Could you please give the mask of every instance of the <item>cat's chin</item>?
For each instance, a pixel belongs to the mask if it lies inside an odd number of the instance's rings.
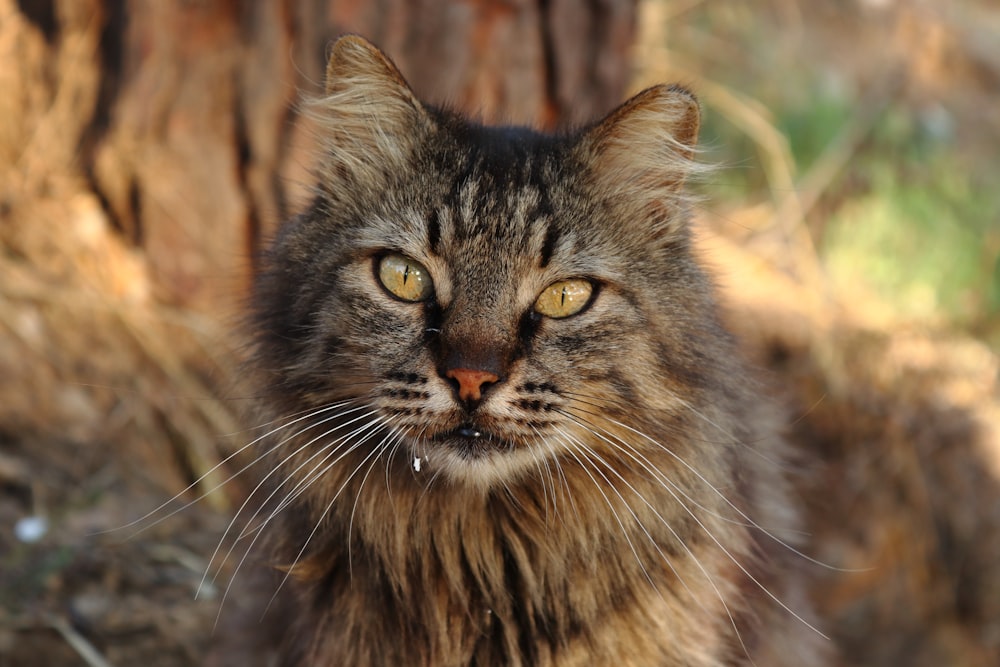
[[[429,439],[432,447],[423,446],[424,456],[420,465],[422,471],[440,474],[452,482],[465,486],[471,486],[485,491],[509,484],[521,476],[536,462],[538,454],[528,451],[530,445],[517,443],[479,427],[469,424],[464,424],[449,430],[440,432]]]
[[[475,425],[467,423],[450,430],[435,435],[432,439],[438,446],[449,449],[463,459],[474,460],[486,458],[498,453],[515,451],[515,444],[495,434]]]

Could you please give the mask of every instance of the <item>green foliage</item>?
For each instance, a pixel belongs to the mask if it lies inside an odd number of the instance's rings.
[[[1000,180],[1000,164],[993,174],[963,162],[945,123],[925,120],[906,107],[890,107],[823,196],[811,222],[820,231],[817,243],[823,260],[838,283],[872,289],[906,317],[943,319],[958,326],[981,330],[997,330],[1000,322],[1000,189],[989,185]],[[856,113],[849,100],[829,95],[797,96],[809,104],[797,107],[778,105],[774,125],[787,138],[799,176],[806,174]],[[754,155],[755,143],[716,114],[709,114],[704,131],[711,145],[726,148],[709,156],[726,166],[735,164],[735,155]],[[723,196],[748,200],[765,196],[767,185],[758,164],[746,168],[730,168],[722,170]]]
[[[843,282],[851,282],[861,278],[907,314],[926,318],[940,313],[960,324],[975,324],[978,318],[997,316],[996,239],[989,244],[990,230],[998,216],[998,198],[970,189],[967,177],[947,159],[937,158],[928,165],[922,178],[910,179],[877,160],[869,165],[871,190],[848,201],[831,217],[821,247],[833,276]]]
[[[875,127],[870,142],[858,153],[835,191],[842,198],[826,225],[820,247],[834,277],[846,283],[861,278],[906,315],[926,318],[940,315],[958,325],[980,327],[1000,317],[1000,285],[997,281],[998,253],[1000,246],[1000,191],[986,186],[981,174],[958,159],[949,141],[898,109],[887,114]]]
[[[790,156],[798,183],[807,182],[812,169],[825,161],[846,127],[864,128],[860,142],[851,142],[849,160],[830,182],[819,182],[818,200],[806,218],[821,259],[839,285],[877,292],[896,315],[965,328],[1000,345],[1000,186],[1000,164],[990,149],[1000,129],[991,106],[991,78],[961,62],[976,62],[971,52],[967,59],[959,42],[947,54],[892,50],[892,40],[915,39],[922,46],[924,37],[888,28],[900,15],[883,12],[881,28],[829,3],[720,3],[686,3],[671,25],[667,45],[682,69],[696,73],[722,93],[704,86],[706,109],[702,134],[704,159],[720,167],[703,187],[711,200],[730,208],[770,201],[778,205],[786,186],[773,166]],[[867,108],[880,91],[889,95],[888,105],[871,126]],[[767,130],[786,138],[788,154]],[[946,23],[949,30],[965,30],[966,23]]]
[[[800,171],[807,168],[815,162],[834,139],[841,128],[845,126],[850,119],[852,111],[846,100],[827,94],[817,94],[809,98],[809,106],[802,108],[779,108],[777,112],[776,126],[788,139],[796,165]]]

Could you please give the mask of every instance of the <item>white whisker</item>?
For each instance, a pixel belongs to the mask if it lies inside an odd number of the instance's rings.
[[[379,455],[373,458],[359,484],[355,497],[348,523],[348,528],[346,536],[348,548],[348,569],[353,579],[353,572],[352,545],[351,535],[353,531],[354,521],[357,508],[365,483],[378,461],[380,456],[385,454],[390,448],[395,446],[402,437],[402,434],[396,432],[386,420],[384,425],[390,428],[389,432],[385,434],[381,442],[375,446],[373,451]],[[387,466],[389,463],[389,457],[385,457]]]
[[[823,562],[811,557],[779,537],[770,530],[761,525],[732,502],[719,488],[714,485],[695,468],[682,459],[676,452],[647,435],[611,417],[595,412],[581,411],[594,417],[603,418],[612,423],[628,430],[646,440],[672,457],[704,483],[745,521],[738,521],[721,515],[697,502],[680,486],[665,476],[658,477],[662,481],[669,484],[695,506],[718,519],[736,525],[754,528],[792,553],[811,563],[828,570],[839,572],[857,572],[868,571],[868,569],[859,569],[839,568]],[[648,461],[634,446],[626,443],[607,431],[588,421],[590,425],[604,432],[629,447],[639,456]],[[601,407],[592,403],[585,403],[596,408]],[[691,408],[686,402],[682,402],[685,407]],[[705,421],[714,425],[709,419]],[[700,415],[696,410],[694,414]]]
[[[228,455],[175,495],[144,515],[126,524],[109,530],[99,531],[93,534],[103,534],[126,529],[142,522],[161,511],[184,494],[193,489],[217,470],[248,449],[267,439],[274,434],[287,427],[321,413],[342,406],[350,401],[343,402],[315,410],[298,411],[299,417],[289,422],[276,427],[270,430]],[[274,446],[253,460],[238,471],[192,500],[129,535],[131,539],[197,503],[221,488],[254,465],[268,456],[278,446]],[[259,428],[268,426],[280,420],[276,419],[267,422]]]
[[[365,463],[370,459],[382,452],[377,446],[371,450],[342,482],[329,502],[320,514],[317,521],[293,560],[271,598],[267,608],[271,605],[284,585],[318,531],[324,517],[326,517],[343,491]],[[364,440],[352,446],[352,450],[366,440],[370,434]],[[384,422],[384,417],[376,416],[377,421]]]
[[[830,639],[817,628],[792,609],[765,586],[733,555],[690,508],[678,499],[678,503],[720,549],[725,556],[752,582],[766,595],[800,622],[825,639]],[[637,430],[607,416],[608,421],[637,435],[652,443],[671,456],[692,472],[711,489],[742,516],[753,523],[751,519],[730,501],[714,486],[705,477],[668,448]],[[781,544],[793,550],[794,549],[755,524],[753,525],[775,539]]]
[[[832,571],[845,572],[856,572],[856,570],[838,568],[815,559],[802,552],[775,535],[768,529],[762,526],[737,506],[699,472],[669,448],[665,446],[641,432],[608,416],[609,422],[626,429],[651,443],[662,450],[695,475],[704,483],[729,506],[749,523],[748,524],[791,552],[809,562]]]
[[[298,496],[316,480],[369,438],[377,425],[378,415],[373,412],[368,412],[345,423],[330,429],[298,448],[268,473],[267,478],[276,471],[296,453],[343,427],[374,415],[375,419],[321,447],[293,470],[262,502],[257,511],[248,519],[247,525],[252,523],[280,489],[300,470],[316,457],[327,452],[313,467],[312,471],[298,482],[260,524],[253,529],[244,529],[222,560],[223,565],[230,558],[235,548],[235,543],[252,534],[254,535],[236,566],[223,594],[220,604],[220,614],[231,587],[243,565],[266,527],[294,498]],[[323,465],[342,448],[348,439],[366,431],[372,431],[358,442],[353,443],[332,462]],[[221,564],[212,581],[221,573]],[[262,480],[253,491],[259,489],[265,480]],[[241,508],[249,502],[249,496]]]
[[[247,496],[228,524],[209,560],[209,567],[203,576],[198,588],[199,593],[206,582],[211,566],[216,559],[226,538],[251,500],[273,475],[277,473],[286,462],[290,461],[292,457],[326,436],[335,431],[337,426],[315,437],[298,447],[264,475]],[[325,418],[297,431],[281,440],[268,451],[273,451],[295,438],[318,426],[366,408],[359,406]],[[278,490],[297,472],[313,458],[321,454],[325,447],[313,454],[287,476],[258,507],[264,508]],[[247,536],[249,526],[259,513],[259,509],[247,521],[246,526],[236,538],[236,542]],[[224,558],[212,580],[214,582],[221,571],[221,567],[228,559],[235,546],[235,542]],[[341,426],[345,426],[364,418],[367,415],[361,415]],[[318,410],[313,416],[321,414]]]
[[[614,486],[594,465],[589,466],[584,463],[577,454],[577,452],[591,463],[578,440],[556,426],[555,429],[562,437],[566,449],[588,476],[604,499],[619,526],[626,541],[645,577],[652,587],[659,592],[629,535],[625,525],[610,499],[600,484],[590,471],[593,467],[601,475],[605,482],[616,494],[639,525],[642,526],[637,517]]]
[[[692,551],[685,541],[655,507],[627,480],[611,466],[605,462],[605,466],[617,477],[640,499],[681,546],[701,572],[721,603],[738,640],[749,660],[749,653],[732,612],[723,595],[712,576]],[[694,593],[675,568],[669,558],[663,553],[654,539],[636,517],[638,523],[664,561],[695,603],[707,611],[703,603]],[[688,514],[693,514],[684,502],[679,499],[675,493],[661,482],[661,485]],[[592,429],[580,424],[589,432],[595,435],[614,447],[618,451],[628,454],[623,448],[608,440]],[[603,461],[600,456],[595,453],[596,458]],[[708,528],[703,527],[707,533]]]

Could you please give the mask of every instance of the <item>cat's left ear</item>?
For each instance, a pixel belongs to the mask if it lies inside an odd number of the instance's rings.
[[[688,176],[700,166],[694,161],[700,120],[699,104],[692,93],[678,86],[655,86],[639,93],[612,112],[603,120],[585,132],[581,144],[595,184],[609,200],[625,205],[640,207],[640,212],[670,226],[677,216],[676,205],[684,201],[683,186]]]

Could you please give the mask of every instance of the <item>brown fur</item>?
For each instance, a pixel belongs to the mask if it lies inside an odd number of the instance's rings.
[[[387,58],[358,37],[339,40],[329,62],[327,95],[310,106],[320,125],[324,154],[314,206],[282,229],[258,283],[255,306],[255,377],[265,395],[263,413],[286,424],[273,437],[255,522],[270,543],[269,563],[281,573],[263,582],[265,598],[279,588],[278,614],[256,639],[278,642],[271,654],[280,665],[743,665],[821,665],[822,639],[811,627],[799,571],[808,562],[791,549],[799,534],[775,412],[754,385],[716,315],[712,286],[691,254],[684,180],[691,170],[698,125],[698,103],[682,88],[655,87],[636,96],[599,123],[572,136],[548,137],[518,128],[483,128],[419,102]],[[412,257],[434,278],[434,298],[421,304],[399,301],[380,286],[373,267],[386,251]],[[544,318],[531,307],[546,286],[572,277],[593,282],[596,296],[579,314],[561,319]],[[452,379],[456,368],[474,369],[490,381],[477,402]]]

